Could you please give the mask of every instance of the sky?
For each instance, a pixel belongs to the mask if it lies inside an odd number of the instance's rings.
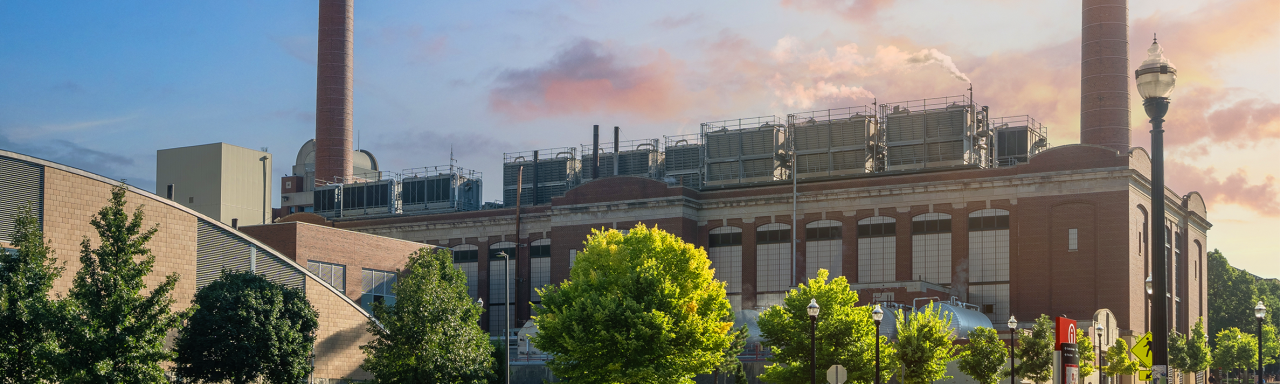
[[[374,153],[385,171],[448,164],[451,152],[461,166],[488,174],[485,200],[499,200],[503,153],[589,144],[592,125],[620,126],[623,140],[652,139],[698,132],[699,123],[965,94],[972,81],[975,100],[998,116],[1029,115],[1049,127],[1052,146],[1079,143],[1080,1],[1051,0],[826,0],[606,2],[602,1],[436,2],[379,0],[357,2],[355,10],[354,122],[358,146]],[[0,147],[88,170],[154,191],[156,150],[217,142],[271,151],[275,178],[287,176],[299,147],[314,134],[317,10],[316,1],[184,1],[68,2],[2,1],[0,9]],[[1129,0],[1130,67],[1137,68],[1154,33],[1180,74],[1165,127],[1168,185],[1180,194],[1199,190],[1209,204],[1210,248],[1220,249],[1234,265],[1266,277],[1280,277],[1280,181],[1280,59],[1280,0]],[[1149,147],[1148,123],[1131,83],[1133,146]]]

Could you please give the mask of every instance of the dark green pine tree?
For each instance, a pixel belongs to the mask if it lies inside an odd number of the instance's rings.
[[[161,364],[174,356],[165,346],[164,341],[168,331],[178,327],[190,312],[173,312],[170,307],[175,301],[171,295],[180,277],[176,273],[168,275],[146,295],[141,294],[147,284],[143,279],[152,272],[156,257],[146,246],[158,231],[158,225],[144,230],[142,206],[138,206],[131,217],[126,211],[127,186],[121,185],[113,187],[109,204],[101,209],[91,221],[100,241],[96,248],[87,236],[81,243],[80,266],[66,300],[69,313],[59,333],[65,350],[60,381],[66,383],[154,383],[167,382]]]
[[[1018,377],[1028,379],[1034,382],[1048,382],[1052,379],[1054,346],[1056,342],[1055,338],[1053,321],[1046,315],[1042,314],[1036,321],[1029,337],[1023,336],[1018,338],[1018,345],[1016,349],[1016,356],[1019,361],[1016,371]]]
[[[43,382],[50,378],[58,351],[56,339],[51,329],[59,315],[54,302],[48,299],[48,291],[64,269],[51,257],[53,252],[44,238],[38,222],[29,205],[22,208],[15,220],[11,243],[13,250],[0,250],[0,383],[28,383]]]
[[[193,300],[195,310],[176,340],[176,373],[181,379],[211,382],[251,383],[261,379],[270,383],[297,383],[303,381],[311,371],[309,360],[316,337],[318,315],[301,290],[280,285],[252,272],[223,270],[221,277],[197,292]]]

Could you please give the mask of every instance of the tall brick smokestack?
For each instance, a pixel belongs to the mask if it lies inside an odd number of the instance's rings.
[[[350,182],[352,174],[352,131],[353,17],[353,0],[320,0],[319,15],[318,64],[316,106],[316,126],[315,177],[317,181],[336,182]]]
[[[1127,51],[1127,0],[1083,0],[1083,9],[1081,85],[1081,143],[1105,146],[1126,154],[1130,147],[1129,70]]]

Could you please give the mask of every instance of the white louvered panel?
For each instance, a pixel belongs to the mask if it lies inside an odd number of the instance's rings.
[[[797,172],[801,174],[824,172],[828,172],[830,169],[830,153],[822,153],[803,155],[798,155],[796,160],[797,162]]]
[[[924,144],[909,145],[893,146],[887,149],[888,155],[888,165],[891,166],[915,164],[921,163],[925,161]]]
[[[742,132],[742,141],[741,156],[772,155],[777,147],[778,142],[777,129],[761,129]]]
[[[932,143],[928,143],[928,153],[927,162],[934,162],[964,160],[964,145],[963,141],[947,141],[949,142]]]
[[[707,157],[711,159],[734,158],[738,157],[741,151],[741,136],[736,133],[729,133],[711,133],[706,135],[707,147]]]
[[[44,170],[43,166],[5,157],[0,157],[0,181],[0,205],[0,241],[11,241],[15,221],[22,207],[30,205],[33,215],[39,224],[39,228],[43,231],[43,210]]]
[[[708,180],[712,181],[735,180],[739,178],[739,162],[734,162],[712,163],[708,165]]]
[[[776,162],[771,158],[766,159],[760,159],[746,160],[742,161],[743,178],[772,177],[776,168]]]
[[[795,127],[794,129],[795,150],[799,151],[803,151],[828,148],[830,144],[830,124],[826,123],[820,123],[812,125]]]
[[[836,148],[845,147],[866,147],[866,131],[867,117],[855,116],[845,120],[836,120],[831,127],[830,136],[831,138],[830,147]]]
[[[835,170],[865,170],[867,160],[865,150],[854,150],[850,151],[840,151],[831,153],[832,159],[831,169]]]

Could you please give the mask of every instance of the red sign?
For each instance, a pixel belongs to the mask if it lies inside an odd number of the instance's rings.
[[[1055,318],[1056,328],[1056,339],[1055,350],[1061,350],[1063,343],[1077,344],[1076,335],[1076,321],[1074,320],[1062,317]]]

